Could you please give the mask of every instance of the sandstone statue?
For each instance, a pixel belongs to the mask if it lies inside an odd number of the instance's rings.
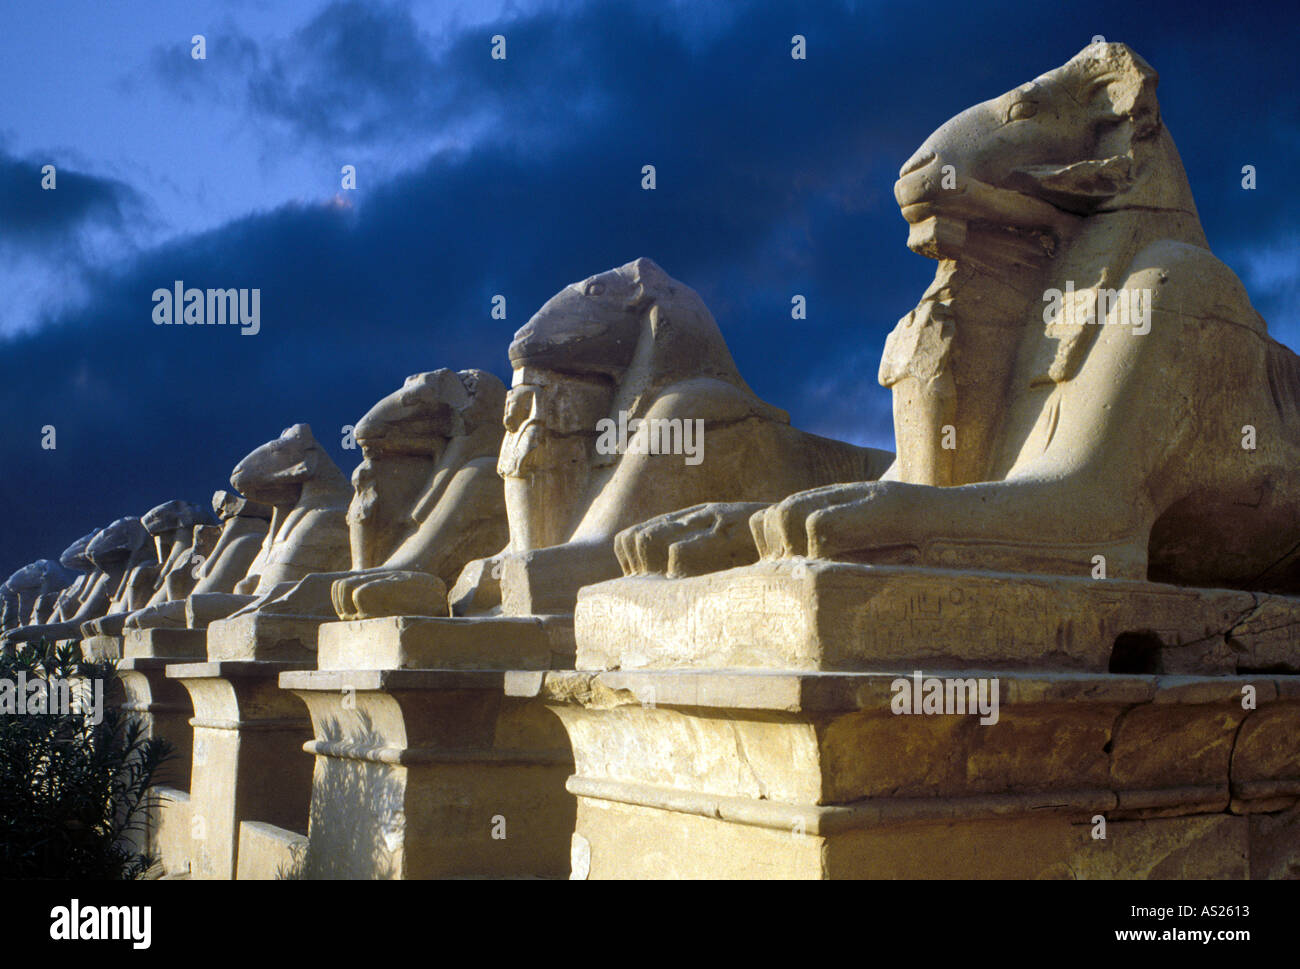
[[[903,167],[894,191],[910,228],[909,247],[940,262],[933,284],[887,339],[879,377],[893,392],[898,459],[881,481],[837,484],[792,495],[750,519],[755,545],[765,558],[808,556],[849,561],[1087,575],[1103,561],[1107,577],[1292,593],[1300,590],[1300,358],[1271,338],[1238,278],[1208,250],[1185,173],[1156,101],[1157,74],[1124,44],[1096,43],[1053,72],[961,113],[939,128]],[[673,532],[661,521],[638,525],[620,543],[628,573],[664,571],[664,544],[704,539],[677,518]],[[729,565],[720,546],[713,561],[702,553],[696,572]]]
[[[212,517],[205,509],[192,503],[177,499],[160,504],[142,516],[141,523],[152,540],[153,553],[144,564],[137,566],[122,587],[108,614],[82,623],[82,637],[99,635],[121,636],[126,618],[133,612],[154,602],[169,576],[192,543],[195,524],[206,524]]]
[[[10,589],[7,582],[0,584],[0,631],[16,627],[19,623],[17,594]]]
[[[192,502],[177,500],[162,504],[141,518],[153,538],[161,565],[150,602],[161,601],[169,580],[181,573],[190,576],[188,583],[192,585],[193,552],[195,540],[211,534],[199,530],[215,527],[216,519],[211,510]]]
[[[67,589],[79,578],[75,572],[63,566],[61,562],[53,562],[43,573],[39,584],[29,621],[36,624],[48,622],[51,618],[61,595]]]
[[[0,630],[6,630],[18,627],[26,623],[26,619],[21,615],[19,594],[10,584],[11,577],[0,585]]]
[[[501,419],[506,388],[494,375],[476,369],[456,373],[445,369],[410,376],[401,388],[372,407],[353,430],[364,459],[353,473],[354,492],[348,512],[352,570],[311,574],[287,590],[276,588],[248,609],[263,609],[274,614],[315,616],[324,619],[406,615],[447,615],[447,590],[468,562],[498,551],[508,539],[502,483],[495,468],[503,432]]]
[[[190,556],[179,560],[164,582],[161,601],[153,601],[127,617],[124,624],[125,629],[186,628],[186,597],[192,594],[231,594],[257,557],[267,534],[272,513],[272,508],[222,489],[213,495],[212,509],[222,524],[214,545],[205,552],[203,548],[210,540],[210,526],[200,525],[194,529],[201,534],[194,539]]]
[[[888,466],[891,455],[822,438],[791,428],[786,413],[760,400],[740,376],[717,325],[700,297],[645,258],[569,286],[549,300],[517,334],[508,351],[515,377],[506,403],[504,440],[497,469],[503,474],[510,531],[509,548],[490,560],[470,564],[452,592],[454,612],[465,615],[501,607],[507,615],[570,613],[579,587],[620,574],[613,540],[619,531],[648,517],[709,501],[767,501],[816,484],[876,478]],[[735,533],[729,522],[714,522],[733,548]]]
[[[200,579],[202,566],[213,555],[223,530],[220,524],[204,521],[191,526],[188,538],[182,543],[178,543],[179,554],[171,556],[171,565],[163,570],[153,595],[144,608],[171,601],[183,599],[192,592]]]
[[[337,571],[346,567],[349,555],[347,509],[353,492],[346,477],[315,439],[308,424],[297,424],[285,430],[280,436],[254,450],[234,467],[230,484],[245,497],[274,508],[271,522],[258,554],[230,594],[194,591],[186,600],[187,626],[200,629],[219,619],[230,616],[278,587],[284,591],[311,572]]]
[[[13,614],[16,619],[15,626],[41,623],[53,609],[53,598],[72,581],[73,576],[71,572],[52,560],[42,559],[22,567],[10,576],[4,584],[7,600],[11,598]]]
[[[161,565],[153,536],[142,517],[139,521],[145,532],[145,539],[132,556],[127,571],[115,588],[106,613],[81,623],[81,637],[104,634],[113,635],[112,628],[118,628],[126,615],[146,602],[158,577]],[[93,560],[94,541],[90,547]],[[102,628],[99,623],[107,623]]]
[[[139,518],[125,517],[117,520],[96,534],[86,547],[85,555],[97,570],[98,578],[73,615],[58,622],[27,626],[7,631],[4,638],[7,643],[29,642],[39,640],[80,640],[82,623],[106,615],[123,596],[129,596],[128,586],[136,568],[156,559],[149,537]]]
[[[62,552],[58,560],[62,566],[77,576],[59,595],[54,608],[46,621],[57,622],[70,618],[75,614],[81,603],[89,593],[98,578],[98,571],[85,552],[98,531],[97,529],[76,540]]]

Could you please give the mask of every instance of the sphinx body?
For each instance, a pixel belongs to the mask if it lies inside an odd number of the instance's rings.
[[[200,568],[213,555],[223,530],[220,524],[205,522],[192,525],[185,540],[177,543],[180,553],[170,556],[170,565],[163,569],[153,594],[144,608],[186,598],[193,590],[200,579]]]
[[[1094,44],[1058,69],[960,114],[938,129],[903,167],[894,193],[910,226],[909,247],[940,262],[934,282],[886,341],[879,377],[893,392],[898,459],[881,481],[830,486],[791,496],[751,516],[754,544],[764,558],[816,557],[848,561],[1088,575],[1102,557],[1109,577],[1281,592],[1300,592],[1300,485],[1294,473],[1300,444],[1300,358],[1270,337],[1237,277],[1209,251],[1177,151],[1158,110],[1155,72],[1124,44]],[[626,543],[652,546],[651,554],[625,558],[628,573],[657,571],[650,525],[635,528]]]
[[[273,508],[270,523],[259,551],[231,593],[194,591],[185,601],[188,628],[204,628],[215,620],[229,617],[272,593],[283,594],[306,575],[345,567],[348,560],[347,506],[353,492],[345,476],[315,439],[308,424],[296,424],[249,454],[232,470],[231,485],[248,499]]]
[[[17,626],[19,622],[17,593],[10,589],[7,582],[0,584],[0,632]]]
[[[187,594],[197,581],[194,571],[196,564],[212,552],[219,531],[213,511],[196,504],[184,501],[171,501],[158,506],[141,519],[154,539],[161,565],[151,595],[144,605],[148,606]]]
[[[36,590],[35,599],[29,620],[36,625],[50,621],[62,593],[81,577],[74,571],[63,566],[62,562],[52,562],[44,570]]]
[[[45,621],[58,622],[70,618],[74,615],[98,578],[98,571],[87,555],[86,549],[98,530],[95,530],[77,539],[60,554],[59,563],[76,577],[68,586],[59,593],[53,608]]]
[[[22,595],[18,587],[18,583],[25,583],[35,563],[33,563],[16,570],[0,587],[0,599],[3,603],[2,624],[3,629],[15,628],[26,623],[33,604],[29,593]]]
[[[186,628],[186,600],[190,595],[231,594],[257,558],[268,531],[272,510],[269,506],[248,500],[230,491],[220,490],[213,494],[212,509],[221,524],[214,540],[212,525],[195,525],[192,546],[178,558],[152,599],[142,608],[128,615],[124,622],[124,629]]]
[[[354,491],[348,512],[352,570],[310,574],[286,592],[275,590],[252,607],[276,614],[352,619],[391,615],[447,615],[447,589],[468,561],[496,552],[508,538],[502,485],[495,469],[502,434],[501,416],[506,390],[497,378],[479,369],[455,372],[446,369],[410,376],[399,390],[375,404],[353,430],[364,457],[353,476]]]
[[[82,636],[121,636],[127,617],[132,613],[158,600],[159,591],[188,551],[193,540],[195,526],[211,521],[211,516],[202,508],[184,500],[172,500],[159,505],[147,512],[140,520],[151,540],[152,557],[146,545],[145,561],[134,568],[124,581],[105,615],[83,622],[81,628]]]
[[[8,578],[4,584],[8,620],[14,626],[43,623],[52,613],[58,594],[73,581],[73,573],[54,560],[42,559],[21,568]]]
[[[893,455],[821,438],[792,428],[785,413],[759,399],[740,376],[716,324],[700,297],[645,258],[569,286],[546,303],[517,335],[508,352],[515,372],[505,411],[505,435],[497,468],[503,476],[511,543],[498,557],[468,565],[451,594],[454,613],[471,614],[499,609],[509,615],[571,613],[579,587],[620,574],[614,539],[619,531],[648,517],[711,501],[761,502],[815,484],[877,477]],[[734,519],[712,517],[713,530],[735,544]],[[613,428],[631,429],[614,447]],[[712,506],[694,513],[713,517]]]
[[[42,640],[58,641],[81,639],[81,624],[105,615],[119,602],[129,595],[129,586],[135,569],[157,559],[148,535],[139,518],[125,516],[101,530],[86,544],[84,554],[95,570],[93,583],[72,611],[70,601],[63,604],[72,615],[58,621],[11,629],[5,633],[5,643],[15,643]]]

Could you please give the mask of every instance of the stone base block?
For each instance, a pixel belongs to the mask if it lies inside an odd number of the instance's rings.
[[[239,824],[245,820],[262,821],[295,830],[305,828],[311,789],[311,760],[302,753],[303,744],[311,739],[311,725],[299,700],[278,688],[277,677],[296,664],[263,661],[172,664],[166,668],[166,676],[183,684],[194,705],[192,775],[189,804],[192,834],[191,873],[194,878],[231,879],[237,871]]]
[[[576,761],[567,787],[580,801],[571,856],[576,877],[1179,877],[1277,877],[1300,866],[1300,828],[1294,820],[1300,789],[1300,676],[1205,677],[1019,672],[900,672],[866,673],[652,671],[509,673],[507,695],[544,700],[565,725]]]
[[[240,826],[237,880],[296,880],[301,878],[307,850],[308,840],[305,835],[265,823],[245,821]]]
[[[169,628],[137,629],[127,628],[124,635],[123,655],[129,658],[206,659],[207,629]]]
[[[315,661],[319,627],[333,617],[322,617],[268,614],[256,612],[212,622],[207,629],[207,657],[214,661],[238,661],[261,660],[287,662]]]
[[[188,876],[193,850],[193,833],[191,825],[190,798],[187,791],[161,785],[153,788],[147,823],[146,842],[151,852],[158,858],[164,877]]]
[[[1101,672],[1228,674],[1258,670],[1300,672],[1300,598],[1237,591],[1189,588],[1146,582],[861,565],[813,560],[769,562],[693,578],[630,577],[595,584],[581,590],[575,615],[578,668],[763,668],[817,670],[868,670],[887,665],[998,669],[1040,668]]]
[[[82,658],[88,662],[102,662],[115,661],[121,659],[123,655],[123,637],[107,635],[93,635],[82,639],[79,644]]]
[[[329,623],[321,626],[318,665],[321,670],[427,669],[542,669],[571,667],[574,656],[573,619],[568,616],[471,618],[391,617]]]
[[[735,824],[704,816],[672,812],[580,796],[574,846],[575,876],[596,879],[1002,879],[1243,879],[1251,877],[1251,818],[1221,814],[1123,821],[1108,824],[1106,840],[1092,838],[1093,825],[1052,815],[874,826],[832,837]]]
[[[141,720],[147,736],[164,738],[172,745],[172,758],[163,765],[157,777],[160,782],[187,791],[190,785],[193,739],[193,728],[190,721],[194,713],[189,694],[179,682],[166,676],[169,659],[155,657],[126,657],[116,665],[124,690],[122,708]]]
[[[281,686],[301,697],[310,709],[316,737],[307,747],[315,756],[308,845],[303,870],[308,878],[559,877],[566,874],[576,804],[564,785],[573,765],[562,727],[539,702],[503,697],[501,670],[304,671],[282,674]]]

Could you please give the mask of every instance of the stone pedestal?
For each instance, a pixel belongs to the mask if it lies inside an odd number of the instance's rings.
[[[300,880],[305,862],[308,842],[305,835],[262,822],[244,821],[240,826],[237,880]]]
[[[1300,673],[1300,599],[1259,593],[1183,587],[1146,582],[785,560],[684,579],[636,576],[597,584],[582,589],[575,614],[579,668],[747,668],[825,670],[871,670],[883,664],[951,668],[1024,669],[1211,674],[1272,670]]]
[[[306,661],[314,665],[317,648],[318,630],[326,617],[280,615],[255,612],[226,619],[214,621],[207,628],[207,655],[214,660],[234,660],[261,659],[293,662]]]
[[[157,861],[162,878],[188,878],[192,861],[194,839],[190,821],[188,791],[164,785],[153,788],[146,822],[147,828],[148,848]]]
[[[575,804],[563,787],[573,762],[560,724],[537,701],[503,696],[504,669],[529,663],[541,668],[572,663],[572,625],[568,617],[467,619],[396,617],[327,624],[320,629],[320,669],[285,673],[280,686],[297,694],[309,707],[316,737],[307,747],[316,755],[308,845],[302,871],[308,878],[557,877],[566,875]]]
[[[277,687],[278,675],[301,664],[260,660],[175,663],[166,667],[166,677],[185,686],[194,707],[192,769],[188,806],[191,841],[191,877],[228,880],[236,874],[239,827],[242,820],[263,821],[294,830],[305,828],[311,785],[311,762],[302,752],[303,744],[312,736],[302,703]]]
[[[119,662],[117,667],[124,691],[122,709],[136,717],[144,726],[146,736],[165,738],[171,745],[173,754],[156,776],[160,783],[185,789],[190,785],[193,729],[190,723],[193,707],[188,694],[181,684],[166,677],[166,668],[175,661],[159,658],[139,658],[127,657]]]
[[[82,638],[79,647],[83,659],[90,663],[114,663],[119,676],[102,693],[102,706],[121,710],[141,724],[145,737],[166,736],[173,744],[174,754],[154,776],[157,785],[187,787],[189,782],[192,732],[188,722],[192,712],[188,697],[180,685],[165,679],[164,670],[168,660],[151,658],[135,659],[130,657],[129,636],[97,634]],[[171,802],[155,788],[150,795],[150,804],[142,819],[142,825],[129,831],[126,837],[136,851],[160,857],[159,825]],[[79,676],[76,689],[90,701],[91,682]]]
[[[127,698],[122,677],[107,680],[97,692],[93,679],[82,676],[74,676],[71,681],[72,691],[82,708],[92,713],[97,702],[105,711],[122,708]],[[121,638],[113,636],[91,636],[74,643],[86,663],[119,662],[122,654]]]
[[[191,776],[193,731],[190,721],[194,711],[190,696],[181,683],[167,677],[166,668],[182,659],[204,661],[204,635],[202,630],[128,629],[124,635],[123,658],[117,666],[125,693],[123,707],[144,722],[148,737],[164,737],[173,746],[174,756],[162,769],[158,779],[166,786],[188,791]]]
[[[152,658],[185,659],[206,657],[207,633],[205,629],[174,628],[157,628],[143,629],[127,628],[124,635],[124,655],[136,658]]]
[[[567,787],[579,800],[573,851],[574,877],[619,878],[1039,878],[1232,878],[1300,875],[1300,749],[1300,677],[1189,677],[998,673],[1001,697],[997,724],[982,724],[976,715],[894,715],[891,685],[908,673],[633,672],[511,673],[506,693],[543,698],[565,723],[577,768]],[[1243,686],[1255,687],[1257,710],[1242,710]]]
[[[81,655],[87,662],[99,662],[120,660],[123,656],[123,637],[111,635],[92,635],[81,639],[80,644]]]
[[[1028,878],[1199,878],[1294,877],[1300,870],[1300,676],[1288,674],[1298,659],[1286,629],[1260,616],[1294,615],[1294,600],[1164,586],[783,562],[685,580],[620,579],[583,590],[576,615],[578,670],[509,673],[506,694],[543,700],[563,721],[576,757],[568,788],[579,800],[572,854],[573,877],[814,878],[877,877]],[[1191,666],[1219,675],[1172,675]],[[1130,663],[1151,672],[1107,672]]]

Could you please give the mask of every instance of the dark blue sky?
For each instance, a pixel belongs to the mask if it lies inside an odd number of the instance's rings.
[[[704,295],[750,384],[804,429],[892,448],[889,394],[875,383],[882,339],[927,285],[934,264],[910,252],[891,189],[901,163],[947,117],[1064,63],[1096,35],[1129,43],[1159,71],[1161,111],[1183,156],[1212,249],[1240,275],[1276,337],[1300,347],[1300,205],[1297,201],[1300,107],[1296,6],[1290,2],[1249,6],[1182,2],[1008,3],[451,3],[8,0],[0,10],[0,345],[0,574],[57,552],[85,531],[175,497],[204,501],[245,453],[295,422],[306,421],[349,473],[359,453],[340,449],[341,430],[414,371],[482,366],[506,378],[509,336],[562,285],[645,255]],[[189,286],[261,288],[261,332],[252,338],[223,327],[155,327],[150,293],[179,279]],[[789,318],[792,294],[808,297],[807,321]],[[790,37],[807,36],[807,61],[790,59]],[[339,169],[355,164],[358,189],[341,191]],[[43,164],[58,166],[57,190],[40,189]],[[640,189],[643,164],[657,166],[658,190]],[[490,37],[507,37],[507,60],[490,59]],[[1241,189],[1242,165],[1257,166],[1258,189]],[[508,319],[490,318],[494,293],[507,296]],[[206,36],[207,60],[191,59],[191,35]],[[41,449],[42,426],[57,428],[57,449]]]

